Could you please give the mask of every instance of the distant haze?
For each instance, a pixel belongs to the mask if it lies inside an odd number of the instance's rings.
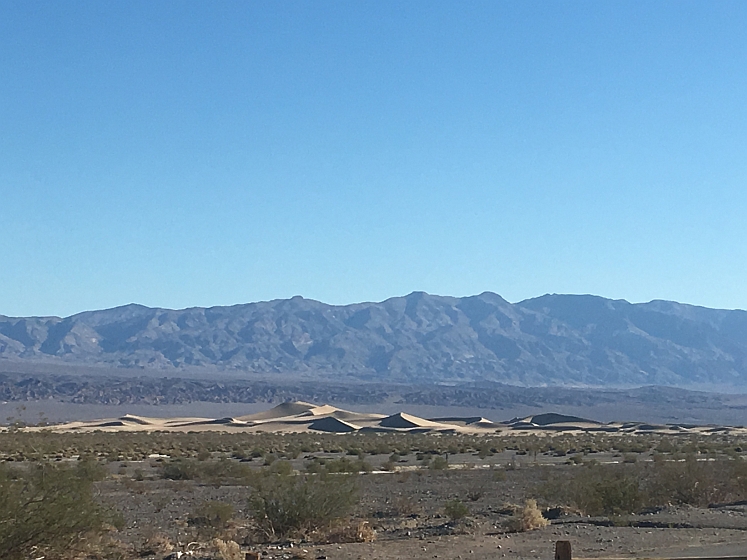
[[[8,364],[74,364],[131,368],[174,376],[193,368],[229,371],[246,378],[281,379],[298,375],[318,380],[341,379],[406,383],[459,383],[487,381],[530,386],[549,385],[619,387],[656,384],[678,386],[747,386],[747,312],[710,309],[665,301],[637,304],[585,295],[548,295],[512,304],[493,292],[460,298],[416,293],[379,302],[337,306],[297,297],[290,299],[222,307],[171,310],[132,305],[107,310],[87,312],[65,318],[12,318],[0,316],[0,358]]]

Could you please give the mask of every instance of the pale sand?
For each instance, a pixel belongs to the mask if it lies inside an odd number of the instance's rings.
[[[747,429],[740,427],[657,425],[641,423],[601,423],[575,417],[551,413],[517,419],[504,423],[496,423],[481,417],[457,417],[426,419],[403,412],[388,416],[371,413],[359,413],[340,409],[330,405],[317,405],[305,402],[286,402],[264,412],[231,418],[151,418],[126,414],[118,418],[74,422],[44,427],[23,428],[29,431],[80,432],[104,431],[108,432],[163,431],[179,432],[202,431],[295,433],[304,432],[347,433],[357,432],[450,433],[481,435],[511,434],[522,435],[548,435],[562,433],[575,434],[601,432],[612,434],[716,434],[747,435]]]

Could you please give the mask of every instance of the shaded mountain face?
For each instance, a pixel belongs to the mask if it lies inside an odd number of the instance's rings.
[[[523,385],[570,385],[619,386],[653,384],[687,386],[697,384],[747,386],[747,311],[716,310],[663,301],[638,304],[592,296],[548,295],[514,304],[493,293],[461,298],[436,296],[418,292],[376,303],[334,306],[298,297],[236,306],[171,310],[134,305],[83,313],[66,318],[0,318],[0,358],[41,362],[48,361],[171,370],[192,366],[271,374],[304,374],[312,376],[400,382],[430,382],[493,381]]]

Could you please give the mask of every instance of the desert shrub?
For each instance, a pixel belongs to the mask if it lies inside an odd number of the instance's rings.
[[[549,502],[571,504],[588,515],[610,515],[634,512],[647,503],[640,486],[638,472],[630,468],[617,468],[610,466],[587,465],[589,466],[575,468],[569,476],[553,476],[537,490]]]
[[[435,456],[432,460],[429,466],[431,469],[438,470],[444,470],[448,469],[448,460],[441,456]]]
[[[170,480],[191,480],[197,478],[198,472],[198,466],[193,460],[181,459],[175,459],[161,464],[160,469],[160,474],[162,478]]]
[[[672,440],[668,438],[663,438],[658,444],[655,449],[656,453],[670,454],[674,453],[679,449]]]
[[[326,474],[289,476],[269,474],[256,482],[248,503],[248,510],[259,529],[267,538],[284,537],[296,532],[304,532],[327,527],[333,522],[346,516],[358,500],[357,480],[351,476],[336,475],[332,476]]]
[[[269,468],[270,472],[281,475],[291,475],[293,472],[293,468],[290,460],[276,460]]]
[[[222,534],[228,527],[228,525],[234,516],[234,508],[230,504],[219,501],[207,501],[200,505],[194,513],[188,517],[188,524],[197,528],[199,535],[204,538],[208,538],[215,537]]]
[[[381,469],[385,471],[395,471],[397,467],[395,463],[389,460],[382,464]]]
[[[461,519],[469,515],[469,507],[460,500],[454,499],[445,503],[444,507],[444,511],[447,516],[453,521]]]
[[[305,463],[304,469],[306,473],[313,474],[318,474],[324,472],[324,467],[325,461],[317,457],[316,457],[311,460]]]
[[[598,515],[602,514],[611,515],[635,512],[644,504],[644,496],[640,489],[639,478],[633,473],[607,471],[603,468],[598,467],[587,469],[592,475],[586,483],[579,481],[575,490],[576,494],[576,505],[590,515]]]
[[[11,560],[23,558],[33,549],[52,550],[67,547],[76,542],[84,533],[99,531],[107,520],[105,513],[93,500],[91,475],[86,470],[41,463],[24,472],[0,465],[0,558]]]
[[[536,499],[528,499],[525,503],[524,507],[516,511],[512,518],[508,521],[508,529],[519,532],[529,531],[547,526],[549,522],[542,514],[537,505]]]
[[[205,449],[202,449],[198,451],[197,456],[197,460],[200,461],[206,461],[210,459],[212,455],[209,451]]]
[[[589,465],[573,468],[572,472],[551,477],[539,489],[540,495],[549,501],[573,506],[590,515],[614,515],[634,512],[645,506],[659,506],[669,504],[684,504],[696,506],[705,506],[711,503],[728,500],[743,499],[747,493],[747,463],[739,460],[698,461],[694,454],[683,457],[656,455],[653,464],[646,465],[638,463],[605,466]]]
[[[356,460],[351,460],[345,457],[340,458],[340,459],[328,461],[324,464],[324,470],[328,473],[349,473],[370,472],[372,469],[371,465],[365,461],[360,459]]]
[[[731,479],[733,482],[738,497],[743,499],[747,494],[747,460],[741,457],[730,463],[731,467]]]
[[[570,464],[582,464],[583,462],[583,455],[581,454],[575,454],[570,457],[569,458],[567,462]]]
[[[194,478],[208,482],[212,484],[220,484],[225,483],[229,479],[234,481],[247,478],[253,475],[252,469],[246,465],[239,462],[230,460],[222,457],[219,461],[207,461],[196,464],[195,468]]]
[[[174,480],[198,480],[217,485],[222,484],[229,480],[235,481],[239,480],[243,481],[254,474],[251,468],[242,463],[225,458],[215,461],[208,460],[202,461],[178,458],[160,464],[160,476],[165,479]]]
[[[482,486],[472,485],[469,489],[466,494],[467,499],[472,502],[478,501],[484,496],[485,492],[485,488]]]
[[[505,470],[500,468],[493,468],[492,471],[492,480],[495,482],[501,482],[505,481],[507,477],[506,474]]]
[[[422,506],[411,496],[397,496],[392,501],[388,513],[391,517],[403,517],[415,515],[416,516],[422,514]]]
[[[648,484],[651,502],[655,505],[662,505],[667,503],[684,504],[699,506],[705,506],[714,501],[719,501],[738,492],[738,481],[733,478],[734,471],[726,461],[698,462],[694,455],[687,455],[684,460],[666,461],[656,461],[650,474]]]
[[[81,479],[91,482],[97,482],[105,479],[108,473],[106,467],[94,458],[89,456],[80,458],[78,462],[74,467],[76,476]]]

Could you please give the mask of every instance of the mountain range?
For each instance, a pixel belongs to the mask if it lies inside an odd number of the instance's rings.
[[[493,292],[459,298],[416,292],[381,302],[335,306],[300,297],[232,306],[174,310],[131,305],[69,316],[16,318],[0,316],[0,362],[109,366],[177,376],[180,370],[199,368],[232,372],[250,378],[254,375],[390,382],[455,384],[486,381],[528,386],[582,386],[619,387],[649,385],[694,386],[747,386],[747,311],[719,310],[659,300],[641,304],[586,295],[547,295],[512,304]]]

